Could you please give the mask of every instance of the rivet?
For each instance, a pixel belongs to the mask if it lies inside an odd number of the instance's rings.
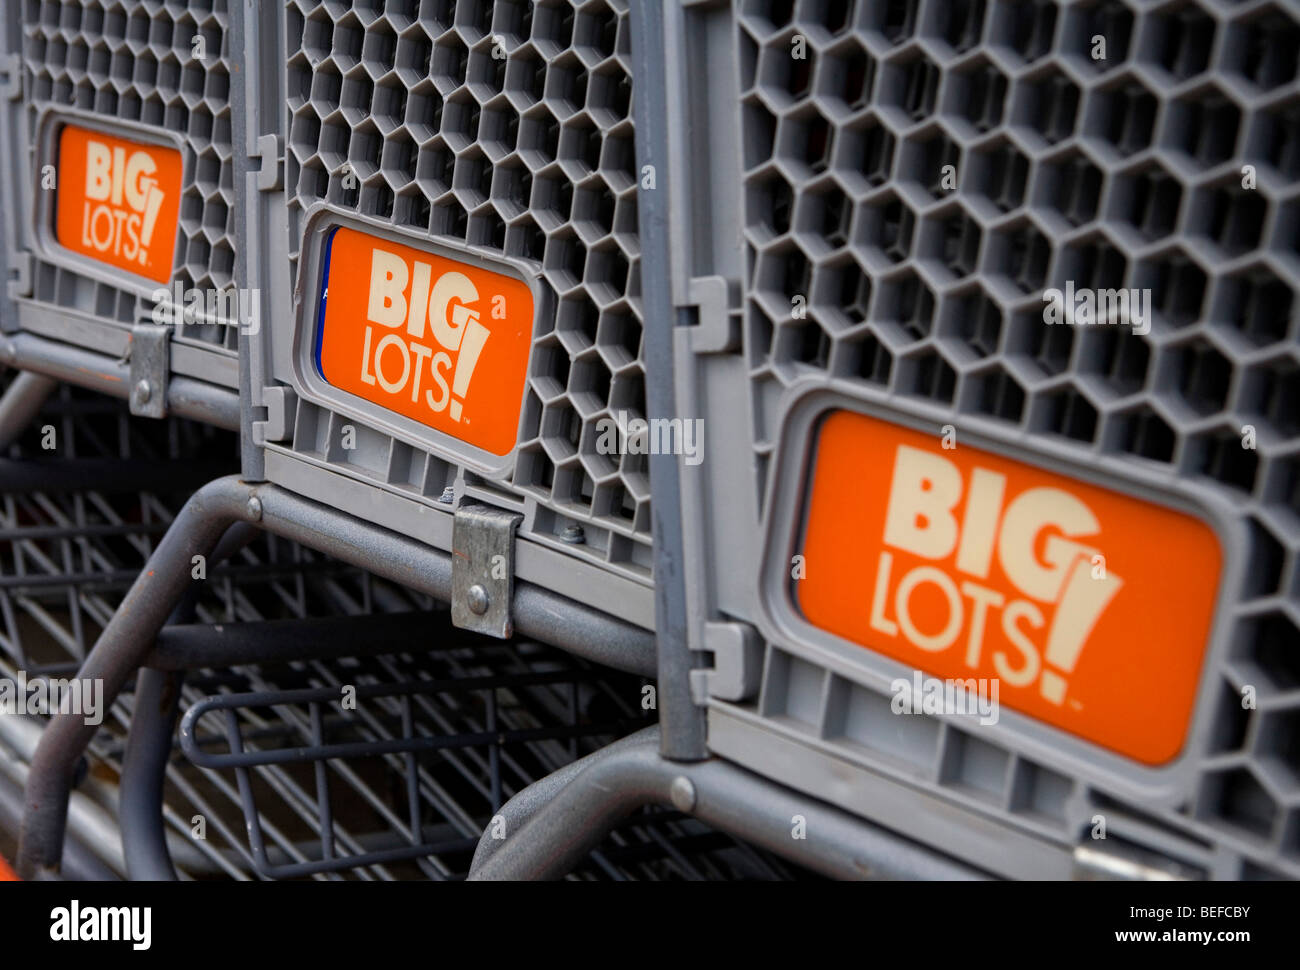
[[[696,802],[696,790],[690,779],[684,776],[677,776],[670,785],[670,799],[674,807],[680,811],[686,813],[692,812]]]
[[[476,615],[482,616],[486,613],[489,606],[489,598],[486,590],[481,584],[474,584],[467,590],[467,604],[470,610]]]

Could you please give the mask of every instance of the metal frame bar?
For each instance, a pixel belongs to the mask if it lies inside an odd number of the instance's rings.
[[[85,387],[118,398],[129,399],[131,386],[129,363],[105,355],[29,333],[15,332],[0,337],[0,361],[36,374]],[[172,375],[168,383],[166,398],[167,412],[233,431],[240,428],[239,395],[231,390],[188,377]]]
[[[167,844],[163,813],[165,779],[183,674],[143,668],[137,679],[135,699],[123,762],[119,807],[121,839],[128,878],[133,880],[172,881],[178,877]]]
[[[178,878],[167,843],[164,820],[165,778],[183,681],[183,671],[163,671],[146,667],[140,670],[137,680],[134,703],[122,764],[119,810],[122,847],[128,878],[169,882]],[[227,560],[255,538],[257,530],[242,521],[228,527],[213,553],[213,564]],[[197,588],[191,585],[171,615],[173,624],[194,619]]]
[[[181,600],[190,585],[190,563],[195,555],[209,557],[228,526],[249,513],[240,504],[247,503],[246,488],[232,478],[224,478],[203,487],[183,506],[80,669],[78,678],[103,681],[103,700],[109,705],[117,698],[132,673],[140,667],[169,613]],[[69,711],[53,715],[39,742],[30,767],[18,856],[18,872],[26,880],[59,871],[74,767],[97,729]]]
[[[492,848],[491,827],[484,834],[470,874],[471,880],[555,879],[571,870],[623,818],[645,805],[669,805],[708,824],[831,877],[845,879],[982,879],[983,874],[858,818],[718,759],[690,763],[670,762],[660,754],[660,730],[654,726],[591,755],[565,770],[566,777],[552,776],[521,792],[501,811],[507,820],[507,838]],[[802,816],[804,838],[793,837],[793,823]]]
[[[452,628],[445,613],[417,611],[400,613],[275,620],[216,625],[193,623],[168,625],[161,630],[143,666],[151,669],[178,672],[208,668],[225,668],[249,664],[267,664],[381,654],[408,649],[417,636],[428,642],[425,650],[499,642]],[[444,638],[454,638],[454,643],[445,642]]]
[[[78,881],[117,881],[120,877],[92,851],[88,848],[84,840],[84,834],[74,831],[68,840],[64,865],[58,877]],[[0,829],[7,831],[16,831],[23,811],[23,793],[20,786],[4,775],[0,775]]]
[[[101,493],[152,491],[162,485],[179,493],[200,487],[233,467],[229,461],[209,459],[182,463],[169,461],[134,458],[91,458],[16,459],[0,458],[0,488],[6,493],[38,493],[82,492],[92,489]],[[78,526],[71,534],[77,536],[86,535]]]
[[[664,756],[681,760],[698,760],[707,756],[704,710],[695,704],[691,694],[690,670],[696,663],[688,644],[680,474],[677,455],[656,453],[649,458],[658,657],[658,703]],[[674,340],[677,327],[688,323],[672,305],[669,271],[669,191],[666,177],[661,188],[637,192],[642,258],[647,417],[672,417],[676,410],[674,384]],[[663,173],[668,171],[668,112],[666,91],[662,85],[638,85],[634,106],[638,171],[648,165]],[[661,0],[633,0],[630,8],[632,52],[636,77],[649,77],[665,63],[663,8]]]
[[[588,765],[587,759],[578,759],[542,778],[520,791],[500,808],[497,814],[504,822],[506,833],[515,832],[548,802],[552,799]],[[485,828],[471,863],[470,874],[475,872],[505,844],[505,840],[494,837],[494,831],[497,827],[494,820]],[[643,742],[645,731],[659,730],[656,726],[634,733],[611,743],[601,750],[600,754],[607,754]]]
[[[7,449],[27,428],[46,400],[58,386],[58,381],[48,376],[21,370],[15,377],[0,399],[0,449]]]
[[[233,476],[213,481],[196,492],[177,515],[82,666],[79,678],[104,681],[104,702],[111,705],[133,673],[146,663],[168,615],[190,588],[191,559],[198,554],[211,558],[221,534],[234,522],[245,522],[371,571],[400,584],[445,600],[451,595],[451,557],[421,543],[301,498],[273,485],[252,486]],[[25,879],[59,871],[75,766],[96,731],[73,713],[58,713],[43,733],[29,774],[17,869]],[[618,619],[535,586],[517,583],[511,607],[516,629],[523,636],[546,642],[605,665],[648,676],[657,668],[653,635]]]

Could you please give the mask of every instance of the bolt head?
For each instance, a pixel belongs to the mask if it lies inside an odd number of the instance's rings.
[[[260,521],[263,513],[263,507],[259,497],[253,496],[248,499],[246,506],[250,520],[255,521]]]
[[[441,504],[451,504],[454,500],[454,486],[446,486],[437,501]]]
[[[581,525],[575,524],[571,524],[564,529],[560,535],[561,541],[570,544],[581,544],[585,542],[585,531]]]
[[[689,813],[694,810],[696,799],[696,790],[690,779],[684,776],[678,776],[671,782],[669,794],[673,806],[682,812]]]
[[[476,615],[482,616],[486,613],[489,606],[489,597],[485,588],[479,584],[473,584],[467,592],[467,604],[470,610]]]

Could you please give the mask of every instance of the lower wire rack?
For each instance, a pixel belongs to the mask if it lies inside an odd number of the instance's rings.
[[[204,818],[226,846],[225,857],[262,876],[281,878],[316,876],[462,878],[481,836],[505,801],[530,784],[648,722],[640,706],[642,680],[588,665],[557,651],[528,642],[462,645],[453,634],[429,651],[298,663],[274,670],[256,668],[202,686],[217,689],[191,704],[182,719],[180,752],[168,779],[185,801],[204,808]],[[687,879],[788,878],[790,867],[674,812],[654,809],[620,825],[571,879]]]
[[[189,628],[218,627],[268,643],[308,638],[307,659],[199,671],[169,681],[182,717],[173,743],[171,720],[145,719],[167,753],[161,817],[172,862],[180,878],[455,879],[465,876],[481,834],[504,802],[533,782],[654,720],[642,705],[646,683],[535,643],[492,641],[451,629],[444,607],[436,601],[282,539],[260,533],[225,562],[206,564],[206,581],[180,621]],[[0,677],[72,677],[187,497],[206,480],[237,470],[237,439],[229,433],[176,418],[154,421],[133,417],[122,402],[64,385],[46,402],[31,427],[0,459]],[[671,810],[644,809],[618,827],[573,875],[574,879],[779,879],[807,877],[802,871]],[[127,874],[121,836],[123,761],[138,702],[128,689],[109,710],[91,746],[70,814],[69,837],[85,844],[109,874]],[[0,851],[11,851],[21,791],[43,717],[0,717],[0,831]]]

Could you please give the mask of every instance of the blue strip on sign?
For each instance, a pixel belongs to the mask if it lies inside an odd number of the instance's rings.
[[[317,320],[313,340],[313,357],[318,374],[324,379],[325,377],[321,360],[322,345],[326,314],[326,308],[329,279],[330,263],[334,238],[340,227],[335,225],[329,229],[324,242],[324,253],[320,295],[318,305]]]

